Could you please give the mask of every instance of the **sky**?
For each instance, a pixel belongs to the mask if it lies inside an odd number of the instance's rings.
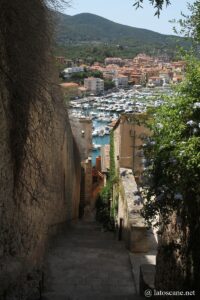
[[[95,14],[103,17],[118,23],[135,27],[149,29],[160,33],[167,34],[174,34],[173,29],[173,24],[169,23],[169,20],[175,19],[179,19],[181,16],[181,12],[186,13],[188,12],[187,7],[187,3],[194,3],[194,0],[171,0],[171,5],[166,8],[162,9],[161,15],[159,19],[154,16],[155,11],[151,5],[150,5],[148,0],[144,0],[143,9],[136,10],[133,6],[134,0],[71,0],[71,7],[64,9],[63,13],[70,15],[74,15],[85,12]]]

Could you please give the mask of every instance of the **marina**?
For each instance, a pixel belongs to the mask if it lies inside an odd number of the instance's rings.
[[[170,86],[150,88],[138,86],[136,87],[133,86],[131,89],[125,90],[122,89],[118,92],[106,94],[102,96],[96,96],[92,95],[82,99],[78,99],[70,101],[69,108],[70,118],[77,118],[84,119],[86,118],[92,120],[92,144],[93,142],[92,151],[92,162],[94,166],[96,157],[100,155],[100,147],[106,144],[109,144],[110,138],[111,124],[117,120],[121,114],[134,113],[142,113],[146,112],[150,108],[157,107],[163,104],[165,95],[170,95],[173,93]]]

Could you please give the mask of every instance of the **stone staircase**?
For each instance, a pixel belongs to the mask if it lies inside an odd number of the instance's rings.
[[[67,230],[54,241],[54,245],[50,249],[46,265],[45,284],[45,288],[42,299],[45,300],[136,300],[141,298],[136,295],[136,291],[132,274],[128,252],[125,248],[123,242],[118,242],[112,232],[103,232],[102,227],[93,221],[80,221]]]

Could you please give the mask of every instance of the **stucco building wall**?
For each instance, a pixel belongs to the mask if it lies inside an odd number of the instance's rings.
[[[146,117],[144,114],[125,114],[120,117],[120,119],[114,128],[114,134],[115,162],[117,167],[126,168],[132,169],[137,180],[141,180],[141,176],[144,168],[144,164],[145,160],[141,147],[144,142],[143,138],[150,136],[150,132],[143,122]]]
[[[88,119],[89,118],[82,119],[70,117],[70,122],[73,134],[76,142],[79,149],[81,160],[81,161],[86,159],[91,156],[92,150],[92,120]]]

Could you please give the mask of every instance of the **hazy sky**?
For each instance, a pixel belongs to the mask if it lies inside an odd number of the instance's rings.
[[[178,19],[181,15],[181,11],[187,14],[187,3],[194,3],[194,0],[171,0],[171,5],[167,8],[163,9],[160,18],[154,17],[155,12],[148,0],[144,0],[143,9],[136,10],[132,5],[134,2],[134,0],[71,0],[72,7],[64,10],[64,13],[71,15],[73,15],[85,12],[96,14],[118,23],[135,27],[148,29],[162,33],[169,34],[174,34],[172,29],[173,25],[168,22],[174,18]]]

